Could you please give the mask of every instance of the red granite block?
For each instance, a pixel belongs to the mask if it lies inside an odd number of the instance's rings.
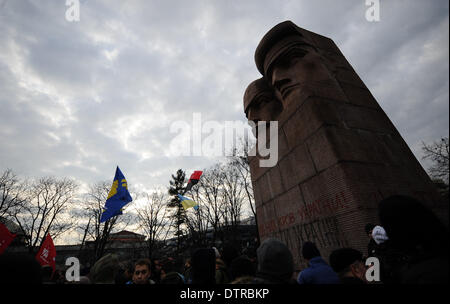
[[[255,206],[257,207],[261,206],[263,202],[262,203],[261,195],[261,191],[258,186],[257,182],[252,180],[252,185],[254,197],[255,202]]]
[[[260,164],[260,157],[258,156],[253,156],[249,157],[249,164],[252,180],[256,181],[257,180],[268,170],[268,167],[261,167]]]
[[[339,82],[340,85],[349,103],[370,108],[379,109],[380,107],[378,103],[368,89],[361,88],[344,82]]]
[[[281,126],[301,107],[311,98],[316,97],[316,99],[326,99],[338,102],[344,103],[348,102],[347,98],[339,83],[333,78],[331,78],[326,80],[313,82],[306,82],[300,85],[301,86],[290,94],[290,103],[286,105],[282,113],[278,116],[278,120]]]
[[[367,130],[375,132],[384,133],[389,134],[393,132],[390,125],[387,122],[387,116],[382,112],[378,110],[364,107],[349,105],[340,107],[341,115],[346,124],[349,128],[353,128]]]
[[[336,216],[337,224],[340,233],[345,240],[346,246],[356,249],[360,251],[365,255],[367,255],[367,246],[369,239],[365,232],[365,225],[370,222],[371,223],[378,224],[379,222],[377,219],[377,209],[365,209],[363,210],[356,210],[345,214],[341,214]]]
[[[288,191],[274,200],[274,204],[276,205],[278,218],[277,216],[278,227],[281,229],[284,229],[300,222],[300,218],[297,216],[296,211],[302,206],[304,206],[304,202],[300,190],[301,189],[297,186],[292,188]]]
[[[307,144],[315,165],[317,171],[321,171],[341,161],[347,161],[370,162],[371,160],[369,151],[370,147],[366,147],[359,136],[358,131],[332,127],[334,126],[327,127],[325,126],[308,139]]]
[[[270,197],[271,199],[275,197],[281,193],[285,191],[285,189],[283,185],[281,176],[280,171],[278,165],[268,169],[270,170],[264,175],[266,176],[270,191]]]
[[[274,203],[267,203],[257,209],[257,214],[262,214],[258,218],[258,229],[261,236],[268,237],[272,236],[279,231],[277,220],[277,215]]]
[[[320,97],[332,100],[344,102],[348,102],[347,96],[341,87],[339,82],[335,79],[330,79],[330,80],[318,82],[313,84],[309,84],[304,87],[308,88],[312,93],[308,95],[311,96]]]
[[[271,187],[268,180],[267,174],[266,174],[262,176],[256,181],[258,189],[260,190],[260,195],[262,203],[264,204],[272,199],[272,192]]]
[[[338,106],[335,101],[327,100],[319,98],[309,98],[304,104],[282,127],[286,135],[287,143],[290,150],[295,147],[300,143],[304,142],[308,137],[325,124],[330,125],[340,125],[340,118],[337,109]]]
[[[364,89],[368,89],[367,88],[364,83],[358,75],[353,70],[349,70],[346,68],[336,67],[335,71],[335,75],[334,75],[338,82],[341,83],[349,84],[356,87]]]
[[[326,50],[319,50],[319,52],[322,56],[324,59],[324,63],[330,71],[334,71],[337,69],[343,69],[354,72],[354,70],[350,63],[347,61],[345,57],[340,54],[338,54],[334,52]]]
[[[357,132],[361,142],[367,153],[367,160],[374,163],[383,164],[387,166],[391,164],[394,160],[392,154],[389,150],[389,146],[388,148],[381,139],[382,135],[369,131],[358,129]]]
[[[286,136],[284,131],[279,124],[278,141],[278,161],[279,161],[285,156],[288,154],[290,149],[288,145]]]
[[[279,165],[282,179],[287,190],[316,174],[316,172],[312,160],[306,147],[306,145],[302,144],[294,149],[287,157],[280,161]]]
[[[305,207],[299,208],[297,213],[301,221],[307,222],[345,212],[355,208],[354,201],[346,179],[345,170],[343,169],[341,163],[321,173],[307,181],[301,184],[300,189],[301,188],[305,202]]]

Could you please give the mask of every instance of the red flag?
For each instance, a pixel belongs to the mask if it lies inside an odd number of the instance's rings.
[[[16,234],[12,234],[3,223],[0,223],[0,253],[1,255],[10,244],[16,236]]]
[[[197,184],[199,180],[201,175],[202,175],[202,171],[194,171],[191,176],[185,189],[185,192],[189,191],[192,187],[193,185]]]
[[[194,171],[191,176],[188,182],[188,183],[192,180],[197,180],[197,181],[199,180],[201,175],[202,175],[202,171]]]
[[[56,252],[54,244],[50,234],[48,234],[39,251],[36,256],[37,261],[43,266],[48,265],[52,267],[54,272],[55,270],[56,264],[55,262]]]

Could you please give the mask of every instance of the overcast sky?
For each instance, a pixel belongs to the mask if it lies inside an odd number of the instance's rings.
[[[222,1],[167,1],[119,1],[81,0],[80,22],[69,22],[65,19],[67,7],[64,0],[0,0],[0,171],[11,167],[20,177],[35,177],[49,175],[74,178],[83,184],[112,179],[118,164],[131,186],[144,190],[168,185],[170,175],[181,167],[189,174],[194,170],[208,167],[217,159],[209,157],[175,157],[168,152],[170,144],[177,134],[170,133],[170,123],[181,119],[192,125],[192,112],[201,113],[203,120],[230,121],[246,121],[242,104],[243,93],[250,82],[260,77],[254,63],[254,51],[262,36],[280,21],[291,20],[299,26],[333,39],[395,125],[422,164],[421,141],[429,142],[449,134],[449,0],[399,0],[381,1],[380,22],[369,22],[364,18],[368,7],[363,0]]]

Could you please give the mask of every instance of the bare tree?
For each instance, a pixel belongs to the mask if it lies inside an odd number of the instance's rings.
[[[25,186],[13,172],[11,169],[6,169],[0,177],[0,217],[4,217],[6,215],[13,216],[12,213],[20,209],[19,207],[24,203],[24,197]]]
[[[26,202],[18,208],[17,212],[14,213],[14,217],[20,228],[26,237],[26,241],[30,252],[34,252],[38,245],[39,247],[49,232],[54,240],[63,233],[68,231],[74,227],[74,222],[64,213],[74,204],[76,197],[77,184],[73,181],[68,179],[58,179],[51,177],[45,177],[32,182],[26,193]]]
[[[143,193],[142,195],[146,200],[146,205],[142,208],[137,210],[137,214],[139,219],[140,224],[140,228],[143,229],[147,237],[147,241],[148,251],[149,257],[151,257],[156,245],[157,241],[161,238],[164,228],[169,225],[168,221],[166,217],[167,213],[166,205],[168,200],[168,196],[164,193],[159,192],[155,192],[151,194]]]
[[[257,234],[257,240],[259,245],[260,239],[259,241],[258,225],[256,213],[256,206],[254,196],[253,186],[251,176],[249,161],[249,153],[252,148],[254,144],[248,137],[244,137],[246,138],[241,139],[239,146],[234,148],[229,158],[229,162],[231,166],[235,167],[235,168],[239,174],[241,184],[245,192],[246,200],[251,211],[256,225]]]
[[[244,189],[240,177],[239,172],[236,167],[229,163],[224,168],[224,180],[222,190],[223,203],[225,207],[224,221],[226,226],[231,226],[232,238],[234,241],[237,231],[237,227],[240,223],[241,213],[244,200]]]
[[[424,153],[423,159],[430,159],[433,163],[429,170],[430,176],[434,179],[438,179],[444,181],[448,186],[449,182],[449,138],[447,137],[445,138],[441,138],[441,140],[432,144],[428,145],[422,142],[422,149]]]
[[[187,213],[187,224],[192,236],[192,241],[195,246],[208,246],[206,237],[209,226],[208,215],[208,206],[201,192],[201,187],[195,186],[190,192],[193,200],[199,205],[198,210],[190,209]]]
[[[205,211],[204,213],[210,226],[213,230],[213,242],[215,242],[221,227],[224,214],[224,209],[221,198],[221,189],[223,184],[224,176],[222,171],[222,167],[219,163],[209,169],[205,170],[198,184],[199,195],[203,198],[202,200]]]
[[[129,217],[122,215],[113,217],[102,223],[100,221],[104,206],[108,196],[109,191],[111,187],[111,182],[103,181],[91,185],[88,192],[85,196],[84,201],[84,209],[85,215],[89,220],[88,224],[84,227],[85,233],[89,239],[93,241],[94,253],[92,262],[94,262],[103,256],[110,235],[114,228],[120,224],[125,228],[129,223]]]
[[[244,189],[248,204],[253,215],[256,221],[256,210],[254,197],[253,188],[249,163],[249,152],[251,148],[252,143],[247,139],[241,140],[240,146],[234,149],[229,158],[230,164],[235,167],[240,177],[240,181]]]

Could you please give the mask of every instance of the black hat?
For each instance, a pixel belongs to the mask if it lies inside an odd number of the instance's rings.
[[[321,255],[320,252],[314,243],[310,242],[305,242],[302,247],[302,254],[305,259],[309,260],[313,258]]]
[[[336,250],[332,252],[329,258],[329,261],[330,265],[336,273],[340,273],[352,264],[357,261],[363,261],[363,257],[361,252],[355,249],[351,248],[342,248]]]
[[[372,233],[371,232],[375,226],[375,225],[371,223],[367,223],[369,224],[366,224],[365,228],[366,234]]]

